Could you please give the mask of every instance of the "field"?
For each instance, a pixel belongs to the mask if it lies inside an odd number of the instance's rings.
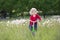
[[[49,20],[46,19],[41,22],[38,22],[38,29],[34,37],[29,29],[29,22],[28,22],[21,24],[11,24],[10,21],[12,20],[4,20],[0,21],[0,40],[60,40],[60,24],[57,20],[53,19],[55,20],[51,19],[53,20],[49,19]]]

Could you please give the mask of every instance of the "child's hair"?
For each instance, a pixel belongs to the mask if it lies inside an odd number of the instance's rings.
[[[31,8],[30,13],[29,11],[30,15],[33,15],[32,10],[34,13],[35,14],[39,13],[38,12],[36,8]]]

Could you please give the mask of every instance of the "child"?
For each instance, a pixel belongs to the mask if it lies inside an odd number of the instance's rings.
[[[37,20],[39,19],[41,22],[41,17],[37,14],[38,12],[36,8],[32,8],[29,13],[30,13],[30,22],[29,27],[32,32],[33,26],[33,22],[34,24],[34,30],[37,31]]]

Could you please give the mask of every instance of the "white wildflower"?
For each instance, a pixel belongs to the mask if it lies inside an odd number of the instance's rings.
[[[7,21],[7,23],[10,23],[10,21]]]
[[[0,23],[4,23],[2,22],[0,22]]]
[[[17,19],[10,22],[13,24],[22,24],[27,21],[25,19],[21,19],[19,20]]]

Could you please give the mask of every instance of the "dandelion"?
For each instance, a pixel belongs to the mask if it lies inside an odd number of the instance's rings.
[[[0,22],[0,23],[4,23],[2,22]]]
[[[27,21],[24,19],[20,19],[20,23],[25,23]]]
[[[7,23],[10,23],[10,21],[7,21]]]
[[[60,19],[58,19],[57,20],[60,24]]]
[[[10,22],[13,24],[22,24],[26,22],[26,20],[25,19],[21,19],[19,20],[17,19]]]
[[[44,26],[50,23],[50,20],[45,20],[47,21],[43,22],[43,26]]]

